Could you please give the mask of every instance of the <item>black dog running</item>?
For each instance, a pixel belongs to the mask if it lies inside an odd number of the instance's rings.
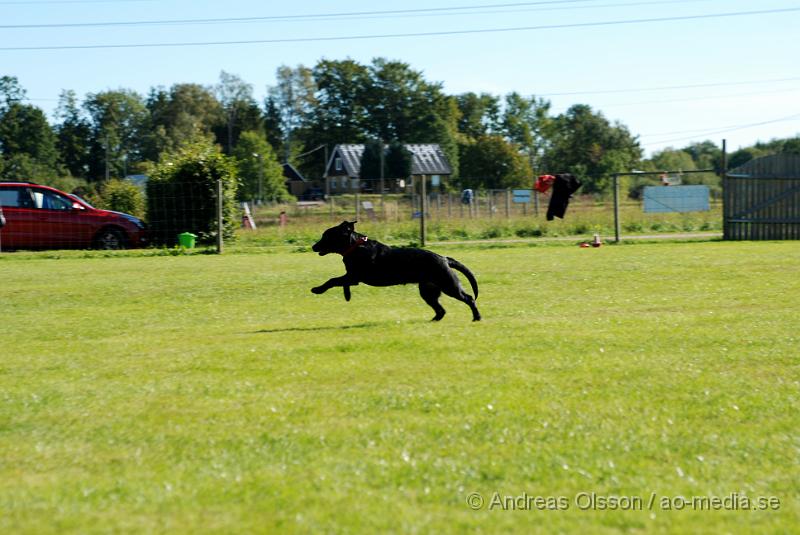
[[[475,303],[478,296],[477,282],[473,274],[461,263],[451,258],[442,256],[426,250],[415,248],[393,248],[354,231],[355,222],[346,221],[325,231],[319,241],[313,245],[312,250],[321,256],[331,253],[342,254],[346,275],[332,278],[311,290],[314,294],[321,294],[333,287],[343,286],[345,300],[350,301],[350,287],[362,283],[373,286],[389,286],[403,284],[418,284],[421,297],[436,312],[433,321],[441,320],[446,312],[438,300],[442,293],[463,302],[469,306],[473,315],[473,322],[482,319]],[[466,275],[474,293],[474,298],[463,289],[454,269]]]

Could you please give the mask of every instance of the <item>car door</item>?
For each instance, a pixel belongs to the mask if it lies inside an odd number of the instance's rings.
[[[25,187],[0,187],[0,200],[7,223],[5,227],[0,231],[0,246],[7,248],[27,248],[36,247],[38,220],[38,212],[35,208],[29,190]]]
[[[75,201],[66,196],[50,190],[40,189],[32,189],[32,195],[35,205],[39,211],[38,224],[41,246],[49,248],[88,248],[91,244],[91,223],[90,218],[84,217],[84,210],[75,208]]]

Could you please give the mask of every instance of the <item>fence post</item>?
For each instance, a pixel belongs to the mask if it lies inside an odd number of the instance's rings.
[[[426,216],[426,206],[425,208],[426,200],[426,175],[421,175],[421,184],[420,207],[420,241],[421,247],[425,247],[426,233],[426,224],[425,220]]]
[[[217,180],[217,226],[217,254],[223,254],[223,187],[222,180]]]
[[[355,219],[357,222],[360,218],[360,202],[359,193],[357,190],[355,193]]]
[[[721,164],[722,186],[722,215],[723,239],[727,240],[731,239],[731,230],[728,221],[728,216],[729,204],[728,200],[730,193],[730,184],[727,171],[727,146],[726,139],[722,139],[722,160]]]
[[[619,207],[619,174],[614,174],[613,177],[614,206],[614,216],[615,238],[615,242],[618,243],[620,242],[620,238],[621,230],[620,226]]]
[[[539,218],[539,203],[540,203],[538,190],[534,190],[533,192],[534,200],[534,205],[535,217]]]
[[[511,190],[507,188],[506,193],[506,218],[510,220],[511,214]]]

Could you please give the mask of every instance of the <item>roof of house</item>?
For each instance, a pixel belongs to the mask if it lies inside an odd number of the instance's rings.
[[[282,164],[283,168],[283,175],[286,179],[291,180],[297,180],[305,182],[306,180],[304,177],[295,167],[288,163]]]
[[[446,156],[438,144],[405,144],[404,147],[412,154],[412,175],[447,175],[452,174],[452,169]],[[340,144],[335,147],[327,165],[325,175],[329,175],[329,171],[334,160],[337,156],[341,157],[346,174],[351,177],[358,177],[360,173],[360,165],[365,146],[361,144]]]

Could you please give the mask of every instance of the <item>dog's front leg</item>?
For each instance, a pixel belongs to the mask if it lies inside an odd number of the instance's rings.
[[[349,292],[349,286],[358,284],[357,281],[353,281],[348,275],[344,275],[344,276],[332,278],[321,285],[311,289],[312,293],[317,294],[321,294],[334,287],[343,285],[346,299]]]

